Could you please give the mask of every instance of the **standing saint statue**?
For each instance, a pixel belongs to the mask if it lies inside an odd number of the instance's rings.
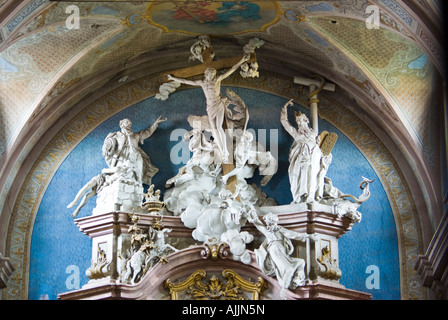
[[[221,97],[221,82],[232,74],[243,64],[250,59],[250,53],[246,53],[243,58],[222,75],[216,76],[217,72],[215,68],[209,66],[205,71],[203,80],[189,80],[175,77],[171,75],[166,75],[166,79],[193,86],[199,86],[202,88],[206,98],[207,107],[206,109],[213,137],[222,155],[223,162],[228,162],[229,152],[227,146],[227,141],[225,131],[223,127],[224,122],[229,111],[228,108],[230,101],[225,97]]]
[[[294,138],[294,142],[290,149],[289,156],[289,169],[288,169],[291,191],[293,198],[293,203],[310,203],[320,200],[323,187],[323,177],[321,173],[324,173],[329,164],[325,162],[331,161],[331,157],[324,157],[322,151],[319,146],[319,140],[318,133],[308,126],[309,121],[305,114],[300,113],[295,113],[298,128],[297,129],[289,123],[287,113],[287,107],[293,104],[291,100],[283,106],[281,113],[281,122],[286,131]]]
[[[139,144],[143,144],[144,140],[150,137],[158,127],[159,123],[167,120],[160,117],[148,128],[135,133],[132,129],[132,122],[128,119],[121,120],[119,124],[121,129],[121,131],[110,133],[106,138],[103,147],[103,155],[109,167],[123,167],[131,168],[134,172],[134,177],[136,181],[147,185],[151,185],[151,178],[159,171],[151,162],[149,157],[139,146]]]

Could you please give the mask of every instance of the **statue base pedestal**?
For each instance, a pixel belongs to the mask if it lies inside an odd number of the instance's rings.
[[[141,206],[143,198],[143,186],[135,181],[130,180],[130,181],[119,179],[104,187],[97,194],[96,206],[91,213],[95,215],[116,211],[127,212],[131,213]],[[144,212],[142,208],[140,212]]]
[[[258,297],[262,300],[280,300],[282,289],[276,278],[265,275],[258,266],[254,252],[263,238],[257,228],[248,222],[241,230],[254,235],[253,247],[247,246],[252,261],[248,264],[234,260],[227,245],[218,241],[198,245],[192,237],[192,230],[184,226],[180,217],[136,213],[139,219],[134,224],[127,213],[115,211],[78,219],[74,220],[80,231],[92,238],[92,266],[88,270],[91,280],[79,290],[60,294],[57,297],[62,300],[83,299],[142,299],[167,300],[172,299],[173,295],[166,283],[179,283],[200,270],[204,271],[208,278],[215,276],[225,284],[224,272],[230,270],[249,283],[255,278],[266,284],[259,287],[260,291]],[[339,267],[338,239],[352,228],[353,222],[347,218],[340,218],[332,212],[332,208],[328,206],[308,207],[301,205],[262,207],[259,214],[276,213],[279,218],[278,225],[298,232],[318,235],[316,242],[309,239],[305,242],[294,241],[295,250],[292,256],[304,259],[305,263],[306,284],[293,290],[286,290],[285,299],[292,300],[323,299],[337,300],[342,299],[365,300],[371,299],[371,295],[345,288],[339,281],[341,274]],[[126,252],[131,248],[131,238],[130,227],[137,227],[145,231],[156,223],[161,223],[164,228],[171,229],[168,240],[174,240],[177,251],[168,255],[165,261],[160,261],[150,268],[136,284],[130,284],[122,280],[126,262]]]

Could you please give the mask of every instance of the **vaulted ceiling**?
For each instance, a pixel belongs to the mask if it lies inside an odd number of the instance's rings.
[[[437,126],[443,101],[444,63],[442,48],[443,27],[439,2],[419,0],[261,1],[140,1],[95,1],[0,0],[0,189],[4,191],[0,199],[0,211],[10,212],[23,163],[36,147],[41,148],[56,129],[60,128],[85,106],[85,101],[130,81],[152,74],[157,74],[188,65],[191,44],[201,34],[210,34],[215,54],[219,58],[240,54],[242,46],[256,36],[266,43],[256,51],[261,74],[272,72],[286,77],[320,75],[337,85],[336,96],[356,102],[352,111],[387,140],[398,162],[406,162],[421,192],[426,209],[430,215],[437,216],[440,206],[440,178],[440,131]],[[375,13],[379,14],[380,29],[367,22],[375,22]],[[74,25],[77,9],[80,17],[79,28]]]

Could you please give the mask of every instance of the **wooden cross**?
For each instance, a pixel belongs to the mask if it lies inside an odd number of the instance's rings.
[[[211,67],[218,71],[218,70],[230,68],[239,62],[243,57],[243,55],[215,60],[213,60],[213,51],[211,46],[210,37],[207,36],[208,46],[201,52],[202,58],[202,63],[192,66],[166,72],[161,76],[161,82],[166,83],[171,81],[165,76],[168,74],[176,77],[185,79],[203,74],[208,67]],[[234,194],[236,190],[237,180],[236,176],[232,176],[227,180],[226,189],[230,191]],[[235,167],[234,158],[231,163],[222,163],[223,175],[224,175],[232,171]],[[255,52],[252,52],[249,60],[245,62],[249,64],[256,61],[256,56]],[[223,129],[227,130],[226,120],[223,123]]]
[[[170,74],[176,77],[183,78],[187,78],[192,77],[203,74],[208,67],[211,67],[218,70],[229,68],[236,64],[244,56],[242,55],[235,57],[224,58],[219,60],[213,60],[213,51],[211,45],[202,52],[202,59],[203,63],[196,65],[166,72],[162,76],[162,83],[171,82],[166,78],[166,74]],[[246,63],[256,62],[256,55],[253,51],[250,58]],[[208,42],[210,43],[210,38],[208,37]]]

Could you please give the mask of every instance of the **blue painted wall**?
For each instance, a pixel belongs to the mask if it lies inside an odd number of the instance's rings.
[[[35,222],[32,236],[29,287],[29,299],[38,299],[43,298],[56,299],[58,293],[67,292],[77,287],[76,274],[79,270],[79,287],[88,282],[84,271],[90,266],[91,252],[91,240],[77,229],[71,217],[72,209],[66,209],[80,188],[103,169],[107,165],[101,155],[101,147],[107,133],[119,130],[118,120],[128,118],[132,119],[134,132],[143,129],[152,124],[159,115],[168,117],[168,121],[160,124],[159,128],[152,137],[148,139],[142,147],[150,157],[154,165],[160,169],[153,179],[153,183],[163,192],[165,181],[174,176],[182,164],[173,165],[170,159],[170,151],[179,144],[181,137],[174,135],[170,141],[170,136],[176,128],[190,129],[186,119],[189,114],[205,115],[205,100],[200,89],[176,91],[167,101],[161,101],[151,98],[135,105],[110,118],[90,133],[68,156],[56,172],[42,200]],[[359,209],[363,214],[362,222],[354,226],[353,230],[340,239],[340,265],[343,275],[341,281],[347,288],[371,293],[374,299],[400,299],[399,266],[396,229],[391,209],[385,192],[376,174],[366,159],[342,133],[324,120],[320,120],[318,129],[337,133],[339,137],[333,152],[333,161],[327,174],[333,181],[334,185],[346,193],[357,195],[361,193],[359,186],[362,176],[377,180],[371,185],[372,197]],[[287,204],[292,201],[287,173],[289,149],[293,140],[282,127],[279,120],[281,108],[287,100],[276,96],[248,89],[232,88],[248,105],[250,112],[249,129],[266,129],[266,146],[268,150],[273,147],[278,137],[279,170],[264,191],[279,204]],[[365,271],[371,265],[377,266],[379,271],[379,289],[366,289],[366,280],[370,274]],[[78,217],[88,216],[95,205],[94,197],[83,208]],[[308,110],[297,105],[290,109],[293,122],[292,111],[298,109],[308,115]],[[257,174],[252,181],[256,182],[260,180]],[[270,136],[274,139],[271,145]]]

